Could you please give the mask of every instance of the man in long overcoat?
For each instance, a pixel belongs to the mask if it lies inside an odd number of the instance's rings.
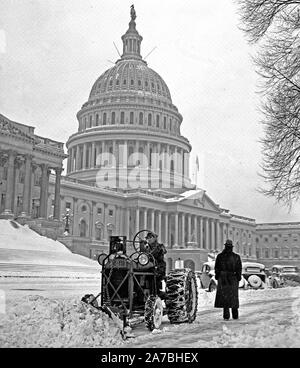
[[[221,253],[217,255],[215,266],[215,277],[218,282],[215,303],[215,308],[223,308],[223,318],[227,321],[230,317],[230,307],[232,310],[232,319],[238,319],[238,313],[239,303],[238,292],[239,282],[241,279],[242,266],[241,259],[239,255],[233,252],[233,245],[232,240],[227,239],[225,243],[225,247]]]

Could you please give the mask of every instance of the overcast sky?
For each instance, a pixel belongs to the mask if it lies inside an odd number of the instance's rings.
[[[195,156],[199,155],[200,167],[197,182],[217,204],[235,214],[253,218],[260,222],[299,221],[300,204],[295,204],[291,212],[285,207],[277,205],[273,199],[266,198],[256,190],[263,183],[258,174],[261,161],[261,147],[258,141],[263,134],[257,89],[258,81],[251,58],[255,50],[248,45],[244,36],[238,27],[239,20],[236,5],[233,0],[200,1],[196,0],[133,1],[115,0],[1,0],[0,29],[0,113],[13,120],[36,127],[36,134],[64,142],[78,129],[76,114],[87,99],[92,86],[96,79],[119,58],[113,42],[121,52],[122,48],[121,36],[126,32],[130,18],[130,5],[134,3],[137,16],[136,22],[139,33],[143,36],[142,53],[144,57],[156,48],[146,59],[148,66],[160,74],[169,87],[173,102],[183,116],[181,131],[190,141],[193,147],[191,157],[193,182],[196,180],[193,171]]]

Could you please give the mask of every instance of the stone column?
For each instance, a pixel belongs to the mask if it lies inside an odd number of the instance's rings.
[[[162,228],[161,224],[162,226],[161,215],[161,211],[158,211],[158,227],[157,225],[158,229],[157,228],[158,232],[158,237],[160,242],[162,242]]]
[[[203,248],[203,218],[201,215],[200,220],[199,236],[199,245],[202,250]]]
[[[209,232],[209,219],[207,218],[205,218],[205,247],[208,251],[210,248],[210,244],[209,239],[210,241]]]
[[[191,214],[188,214],[188,239],[187,237],[188,242],[191,242]]]
[[[76,150],[75,159],[75,167],[76,171],[78,171],[80,167],[80,147],[78,144],[74,149]]]
[[[145,208],[144,211],[144,216],[143,225],[144,229],[147,229],[147,208]]]
[[[177,247],[178,245],[179,233],[178,218],[178,214],[177,211],[174,215],[174,226],[175,230],[174,237],[174,243]]]
[[[164,242],[165,240],[165,245],[168,245],[169,243],[169,219],[168,214],[169,216],[168,212],[165,212],[165,237]]]
[[[195,214],[193,218],[194,222],[193,220],[194,224],[194,227],[195,241],[198,247],[199,242],[198,239],[199,238],[198,233],[198,218]]]
[[[155,225],[155,210],[151,210],[151,222],[150,229],[151,231],[155,231],[154,227]]]
[[[21,216],[25,217],[29,216],[30,210],[30,197],[31,189],[32,169],[32,156],[30,155],[25,155],[25,175],[23,187],[23,206]]]
[[[42,164],[41,167],[42,171],[42,175],[40,189],[40,208],[39,217],[42,218],[46,218],[47,216],[47,210],[48,192],[48,188],[49,176],[50,172],[47,164]]]
[[[4,213],[2,214],[9,216],[13,216],[12,210],[14,202],[14,187],[15,161],[16,155],[17,155],[15,151],[10,151],[8,152],[7,171],[6,189],[5,202],[5,206]]]
[[[217,250],[220,249],[220,241],[221,243],[220,234],[220,225],[219,220],[216,220],[216,245],[215,249]]]
[[[127,239],[129,239],[130,233],[130,208],[126,208],[126,214],[125,219],[126,219],[125,223],[126,229],[125,228],[126,234]]]
[[[185,215],[186,214],[182,213],[182,217],[181,218],[182,224],[181,229],[182,227],[181,240],[182,246],[186,245],[185,244]]]
[[[140,211],[138,206],[136,209],[135,223],[136,227],[136,234],[139,230],[140,232],[140,226],[139,222],[141,221],[139,221]]]
[[[86,167],[86,158],[87,144],[85,144],[87,143],[83,144],[83,154],[82,165],[82,169],[85,169]]]
[[[211,244],[210,249],[212,249],[210,250],[215,249],[215,224],[214,219],[211,219]]]
[[[56,179],[55,180],[55,189],[54,208],[54,219],[59,220],[60,220],[60,209],[61,205],[60,194],[61,178],[62,168],[55,168]]]
[[[91,150],[91,154],[90,161],[91,159],[90,168],[94,168],[95,166],[95,142],[92,142]]]

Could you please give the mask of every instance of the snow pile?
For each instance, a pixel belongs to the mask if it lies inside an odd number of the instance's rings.
[[[55,300],[46,298],[39,296],[31,296],[13,302],[7,309],[8,313],[5,315],[0,315],[0,347],[68,347],[72,348],[79,347],[105,347],[123,344],[123,340],[120,333],[120,330],[108,316],[108,315],[78,300]]]
[[[89,275],[90,274],[94,275],[99,273],[99,266],[97,262],[81,255],[73,254],[65,245],[58,241],[53,240],[38,234],[26,225],[23,226],[14,221],[8,220],[0,220],[0,276],[30,276],[38,274],[42,276],[66,276],[75,277],[76,273]]]
[[[0,248],[9,249],[29,250],[42,251],[47,251],[65,253],[70,253],[72,252],[68,249],[61,243],[52,239],[42,236],[37,233],[29,228],[27,224],[23,226],[14,221],[1,219],[0,222]]]

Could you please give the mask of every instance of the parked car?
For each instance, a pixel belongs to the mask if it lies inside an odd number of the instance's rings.
[[[215,268],[214,270],[215,265],[215,261],[210,261],[203,263],[201,271],[197,271],[196,274],[199,276],[201,288],[205,289],[210,292],[216,290],[217,286],[217,281],[215,278]],[[246,280],[242,277],[241,281],[239,283],[239,287],[242,288],[244,287]]]
[[[271,274],[269,278],[269,282],[271,287],[276,288],[285,286],[294,285],[300,284],[300,275],[299,270],[297,266],[287,265],[274,265],[271,270]]]
[[[244,288],[252,288],[254,289],[265,288],[267,284],[267,277],[265,271],[265,265],[255,262],[242,262],[242,273],[243,277],[245,280]]]

